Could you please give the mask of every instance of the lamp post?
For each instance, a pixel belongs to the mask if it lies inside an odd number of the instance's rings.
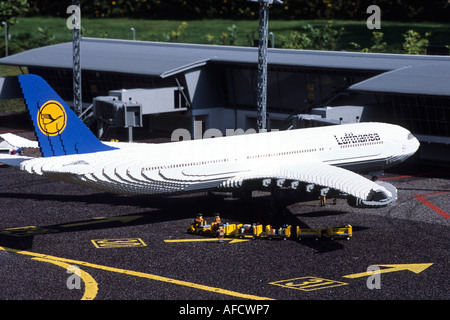
[[[9,56],[8,55],[8,26],[7,22],[3,21],[2,22],[3,27],[4,25],[5,31],[5,57]]]
[[[81,21],[76,21],[76,25],[72,30],[73,40],[72,44],[73,66],[73,88],[74,108],[78,116],[82,113],[82,103],[81,70],[80,52],[81,30]],[[72,5],[76,6],[79,14],[78,19],[81,20],[80,5],[80,0],[72,0]]]
[[[258,54],[258,68],[257,91],[257,125],[260,132],[264,132],[267,131],[267,58],[268,36],[268,20],[269,4],[281,4],[282,0],[246,0],[249,2],[255,2],[259,3],[259,31]]]
[[[130,29],[132,32],[132,38],[134,42],[135,39],[135,29],[136,28],[132,27]]]

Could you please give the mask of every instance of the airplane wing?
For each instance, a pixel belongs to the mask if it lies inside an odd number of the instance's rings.
[[[278,166],[269,166],[240,173],[234,177],[224,182],[223,187],[236,187],[242,185],[243,182],[252,180],[275,179],[283,179],[304,182],[302,183],[313,184],[334,189],[346,194],[351,195],[364,201],[378,201],[393,198],[393,193],[384,187],[358,174],[348,170],[320,162],[304,162],[306,163],[285,164]]]

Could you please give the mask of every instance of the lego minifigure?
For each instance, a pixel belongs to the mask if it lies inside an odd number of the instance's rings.
[[[218,230],[217,235],[218,233],[218,239],[221,244],[224,240],[224,225],[222,223],[218,223]]]
[[[321,195],[319,198],[320,200],[320,206],[326,206],[326,196]]]
[[[194,223],[198,225],[199,226],[201,226],[202,225],[204,221],[203,218],[203,216],[200,212],[197,216],[197,217],[194,221]]]

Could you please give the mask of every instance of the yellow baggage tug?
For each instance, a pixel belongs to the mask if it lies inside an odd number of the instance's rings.
[[[256,223],[248,224],[235,224],[215,222],[209,224],[201,217],[197,217],[187,229],[188,233],[197,234],[216,237],[220,228],[220,236],[222,237],[248,239],[283,239],[281,240],[294,239],[300,240],[309,239],[313,239],[317,240],[324,238],[321,227],[313,228],[301,228],[298,226],[295,227],[295,232],[291,225],[284,225],[278,228],[275,228],[270,225],[262,226],[264,225]],[[325,236],[331,240],[338,239],[345,239],[349,240],[352,236],[352,225],[348,225],[344,227],[331,227],[327,226]]]

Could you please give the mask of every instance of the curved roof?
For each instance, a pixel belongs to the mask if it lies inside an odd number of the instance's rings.
[[[353,85],[347,90],[354,91],[359,91],[379,93],[421,94],[427,95],[450,96],[450,63],[435,63],[431,62],[418,65],[408,66],[384,73]]]
[[[85,70],[125,73],[166,77],[212,62],[220,63],[257,64],[258,58],[257,48],[171,43],[120,40],[89,38],[83,38],[81,42],[81,67]],[[450,64],[450,57],[428,56],[417,56],[394,54],[380,54],[303,50],[269,49],[268,61],[269,65],[334,69],[365,70],[384,72],[406,67],[423,65],[425,63]],[[0,59],[0,64],[72,69],[72,43],[68,42],[30,50]]]

